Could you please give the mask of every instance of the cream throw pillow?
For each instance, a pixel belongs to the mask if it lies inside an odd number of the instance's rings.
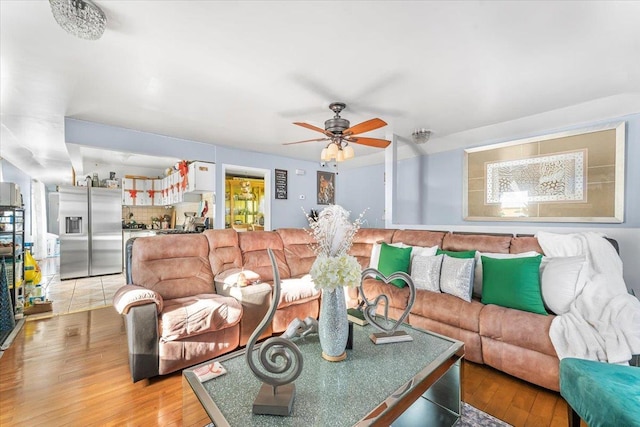
[[[586,283],[588,272],[586,256],[574,256],[572,257],[543,257],[540,268],[540,277],[543,302],[552,312],[558,315],[567,313],[573,300],[581,293]]]

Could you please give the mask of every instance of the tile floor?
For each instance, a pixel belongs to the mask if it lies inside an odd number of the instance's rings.
[[[123,273],[118,274],[65,280],[60,280],[59,257],[52,257],[37,261],[42,273],[41,285],[48,300],[53,301],[53,311],[26,316],[28,320],[94,309],[112,305],[113,297],[117,289],[125,284],[125,277]]]

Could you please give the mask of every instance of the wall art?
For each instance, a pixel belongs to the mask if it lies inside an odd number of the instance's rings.
[[[625,122],[600,126],[473,148],[465,150],[463,215],[465,220],[494,221],[581,222],[619,223],[624,221],[624,178]]]
[[[317,174],[317,204],[322,205],[326,205],[335,204],[335,173],[330,172],[318,171]]]

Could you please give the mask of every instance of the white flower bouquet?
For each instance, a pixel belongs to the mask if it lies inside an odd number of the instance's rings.
[[[310,226],[310,233],[317,242],[314,248],[317,257],[312,266],[310,273],[317,289],[324,289],[331,290],[343,286],[356,287],[360,284],[361,267],[356,258],[348,254],[354,237],[361,225],[364,212],[352,224],[349,220],[349,212],[338,205],[330,205],[321,212],[316,220],[306,215]]]

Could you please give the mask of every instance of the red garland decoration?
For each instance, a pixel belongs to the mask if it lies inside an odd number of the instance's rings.
[[[181,185],[182,189],[185,190],[187,186],[188,182],[188,165],[187,161],[184,161],[184,160],[179,163],[178,168],[181,178],[182,176]]]
[[[155,190],[147,190],[148,193],[150,198],[153,199],[156,192],[159,192]]]
[[[137,194],[139,190],[127,190],[129,193],[132,199],[136,199],[137,198]]]

